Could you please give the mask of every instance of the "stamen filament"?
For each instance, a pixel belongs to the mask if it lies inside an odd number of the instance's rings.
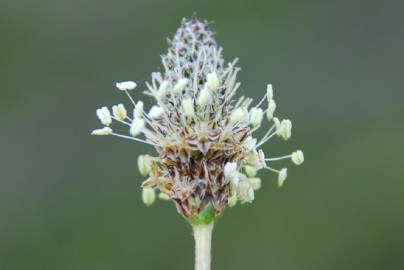
[[[286,159],[291,158],[292,155],[290,154],[288,155],[283,156],[279,157],[271,158],[266,158],[265,161],[276,161]]]
[[[134,107],[135,105],[136,107],[136,103],[135,102],[127,90],[125,90],[125,92],[128,97],[131,101]]]
[[[145,140],[133,137],[120,134],[114,133],[110,134],[115,136],[122,138],[136,141],[151,145],[155,146],[159,146],[158,145]]]

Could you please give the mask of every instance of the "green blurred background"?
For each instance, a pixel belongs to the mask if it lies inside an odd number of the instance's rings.
[[[37,0],[0,0],[0,139],[0,269],[70,270],[91,269],[193,269],[193,241],[190,226],[177,214],[172,204],[159,201],[149,209],[142,204],[140,197],[142,177],[137,173],[136,156],[153,150],[137,143],[107,137],[90,137],[90,131],[99,126],[94,110],[102,104],[112,105],[127,100],[114,87],[115,81],[134,80],[143,85],[153,71],[161,70],[159,55],[166,51],[166,37],[172,37],[182,18],[196,14],[215,21],[214,28],[227,60],[240,57],[242,89],[240,93],[257,98],[263,96],[267,82],[274,83],[279,117],[290,117],[294,124],[293,137],[288,143],[274,139],[264,149],[276,155],[290,152],[297,148],[305,150],[306,162],[300,167],[290,166],[288,179],[284,188],[278,190],[274,174],[260,173],[264,181],[254,203],[227,210],[223,219],[215,226],[213,248],[213,269],[404,269],[404,118],[403,64],[404,60],[403,1],[381,1],[177,1]]]

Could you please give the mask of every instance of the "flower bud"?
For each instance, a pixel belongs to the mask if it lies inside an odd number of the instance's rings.
[[[117,88],[122,91],[126,91],[135,89],[137,85],[135,82],[131,81],[128,81],[124,82],[117,82],[116,85]]]
[[[155,202],[156,196],[155,191],[154,189],[149,187],[144,187],[142,191],[142,199],[144,204],[149,207],[150,206]]]
[[[304,161],[304,155],[302,151],[300,150],[296,150],[298,151],[293,152],[291,157],[291,161],[292,160],[294,164],[299,165],[301,165]]]
[[[194,115],[194,104],[193,99],[192,99],[188,97],[183,100],[182,101],[182,107],[186,116],[191,117]]]
[[[127,117],[127,112],[123,104],[117,104],[119,105],[114,105],[112,108],[113,114],[116,119],[122,121]]]
[[[204,87],[200,92],[197,99],[197,104],[201,106],[204,106],[210,102],[211,96],[210,90],[206,87]]]
[[[217,72],[212,72],[207,75],[207,80],[206,84],[207,88],[211,91],[216,91],[218,90],[220,86],[220,82],[217,74],[215,73]]]
[[[175,95],[179,94],[184,90],[187,85],[189,80],[187,78],[183,78],[179,80],[178,81],[175,85],[172,91],[173,94]]]
[[[112,130],[112,129],[108,127],[103,127],[105,128],[97,129],[93,130],[91,133],[91,135],[103,136],[106,135],[111,135],[113,131]]]
[[[155,97],[156,97],[157,100],[160,100],[165,97],[165,96],[171,87],[171,83],[168,81],[163,81],[160,86],[157,92]]]
[[[96,110],[96,112],[97,116],[102,124],[108,126],[111,124],[112,120],[110,112],[108,108],[107,107],[103,107],[101,108]]]

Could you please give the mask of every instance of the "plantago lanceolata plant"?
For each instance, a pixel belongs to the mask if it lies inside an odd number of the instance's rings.
[[[249,97],[235,97],[240,84],[237,80],[237,74],[240,70],[236,65],[238,59],[226,64],[222,56],[222,49],[216,42],[207,21],[194,18],[190,20],[183,20],[173,39],[169,43],[168,52],[161,57],[164,71],[152,73],[150,83],[146,83],[145,94],[151,96],[155,103],[149,110],[145,111],[143,102],[132,97],[129,92],[137,87],[136,83],[131,81],[116,83],[116,87],[127,95],[133,106],[131,114],[121,103],[112,107],[112,114],[106,106],[97,110],[97,115],[104,127],[93,131],[92,135],[110,135],[132,140],[150,145],[157,151],[156,156],[142,155],[138,156],[138,166],[141,174],[147,178],[142,184],[142,200],[149,207],[157,198],[172,201],[176,206],[178,213],[193,225],[196,244],[196,269],[203,270],[210,269],[210,249],[211,233],[215,219],[223,215],[225,208],[235,206],[238,201],[251,203],[254,199],[254,192],[261,187],[261,179],[256,176],[258,170],[265,169],[277,174],[278,185],[282,186],[287,176],[287,168],[276,169],[271,165],[282,159],[289,159],[298,166],[305,160],[302,151],[298,150],[291,154],[280,157],[266,157],[261,147],[274,136],[287,140],[291,137],[292,122],[288,119],[280,120],[274,116],[276,105],[273,96],[272,84],[268,84],[264,97],[256,103]],[[128,135],[118,134],[110,126],[115,121],[128,126]],[[255,133],[260,128],[266,128],[266,133],[260,139],[256,138]]]

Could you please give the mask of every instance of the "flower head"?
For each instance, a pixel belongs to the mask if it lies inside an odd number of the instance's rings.
[[[239,69],[236,65],[238,59],[226,64],[222,55],[222,48],[218,46],[207,22],[196,18],[184,20],[169,44],[168,52],[162,56],[163,72],[152,73],[150,82],[146,84],[146,94],[154,98],[155,102],[146,114],[142,100],[135,102],[128,91],[136,88],[136,83],[132,82],[117,83],[117,88],[124,91],[134,106],[132,119],[128,116],[125,107],[121,104],[112,107],[113,117],[106,106],[97,110],[97,115],[104,127],[93,131],[93,135],[112,135],[152,145],[158,153],[155,157],[145,155],[138,158],[138,166],[142,175],[149,177],[143,183],[142,199],[149,207],[155,200],[157,190],[161,199],[169,199],[174,202],[179,213],[190,221],[208,209],[212,209],[212,215],[220,216],[228,205],[233,206],[239,201],[244,203],[253,201],[257,190],[261,187],[261,179],[255,176],[259,170],[264,169],[277,173],[279,187],[283,184],[287,176],[286,168],[279,170],[272,167],[272,163],[284,159],[291,159],[297,166],[303,162],[303,154],[300,150],[289,155],[278,157],[266,157],[261,147],[269,140],[277,135],[286,140],[290,138],[292,125],[290,120],[280,120],[274,116],[276,105],[274,98],[273,86],[269,83],[261,101],[254,105],[252,99],[247,97],[235,97],[240,84],[237,80]],[[108,127],[113,119],[120,123],[128,126],[130,135],[116,134]],[[258,139],[255,132],[259,129],[266,129],[265,135]]]

